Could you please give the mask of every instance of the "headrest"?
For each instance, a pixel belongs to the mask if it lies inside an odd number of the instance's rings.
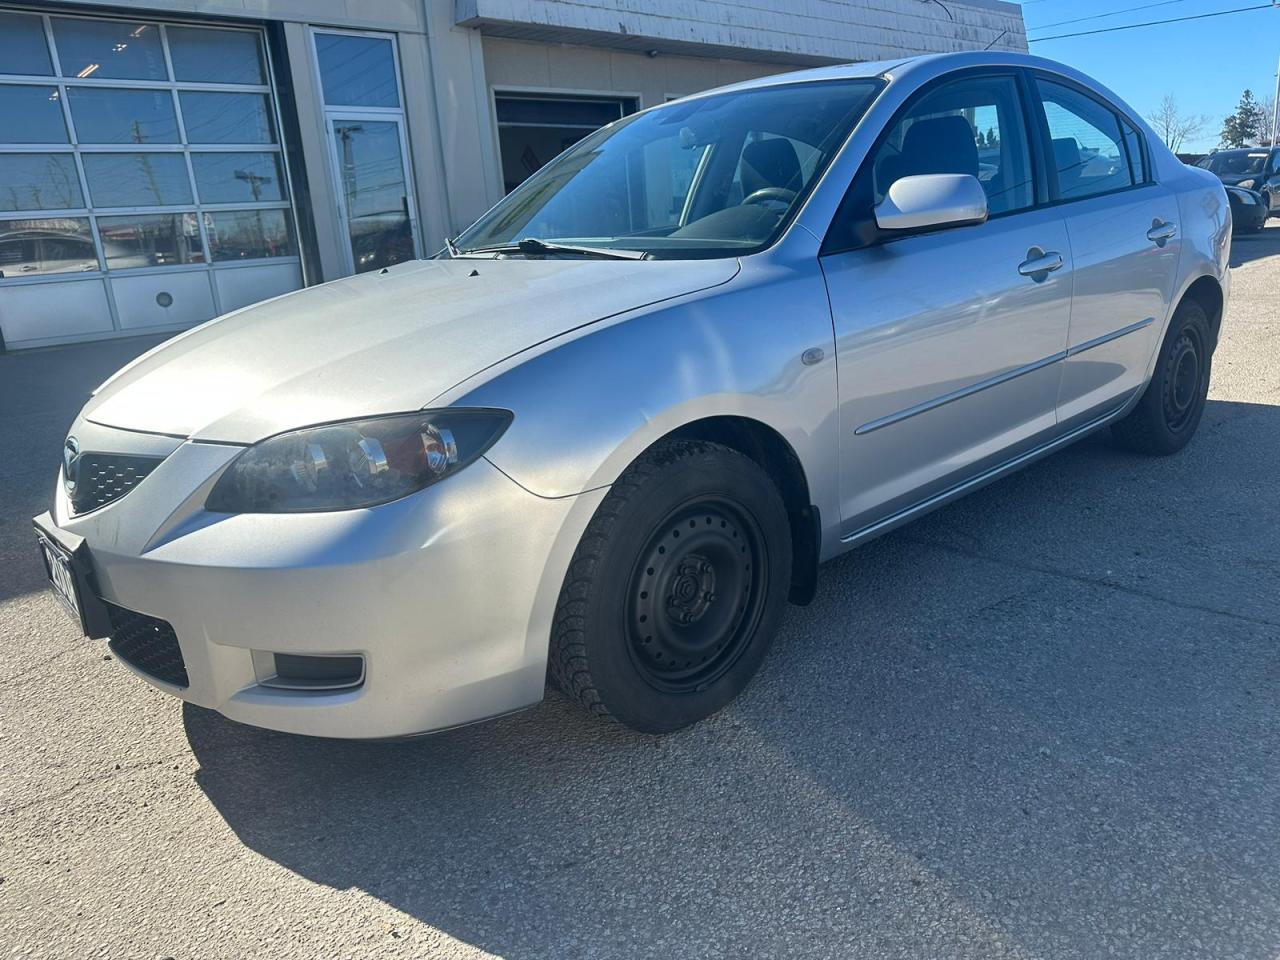
[[[764,188],[779,187],[798,192],[801,187],[801,170],[796,150],[789,140],[781,138],[772,138],[753,142],[744,148],[740,162],[741,181],[744,197]]]
[[[963,116],[951,115],[919,120],[913,123],[906,132],[895,178],[927,174],[968,174],[976,177],[979,172],[979,159],[973,128]]]

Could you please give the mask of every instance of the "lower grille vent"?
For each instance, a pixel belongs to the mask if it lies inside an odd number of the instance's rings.
[[[135,668],[166,683],[180,687],[189,686],[189,679],[176,635],[171,625],[166,621],[120,607],[106,602],[112,629],[109,647],[116,656]]]

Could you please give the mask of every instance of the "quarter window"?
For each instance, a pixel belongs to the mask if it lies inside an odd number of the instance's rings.
[[[1052,145],[1050,164],[1056,183],[1058,197],[1064,200],[1078,199],[1111,192],[1132,186],[1141,181],[1140,172],[1131,168],[1123,141],[1121,120],[1115,112],[1077,90],[1042,78],[1037,83]]]
[[[893,182],[905,176],[946,173],[967,174],[977,177],[987,196],[989,212],[994,215],[1028,208],[1035,202],[1028,141],[1016,81],[1009,76],[966,78],[944,85],[926,94],[897,122],[880,145],[864,175],[872,176],[874,203],[882,201]]]

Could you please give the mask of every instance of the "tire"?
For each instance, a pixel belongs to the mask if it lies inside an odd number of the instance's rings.
[[[551,638],[548,673],[554,683],[585,709],[645,733],[668,733],[708,717],[736,698],[757,671],[776,631],[789,589],[791,561],[790,525],[781,497],[762,468],[735,450],[710,442],[673,440],[657,443],[632,464],[611,489],[590,522],[572,560],[559,599]]]
[[[1195,433],[1203,413],[1210,378],[1212,362],[1210,324],[1203,307],[1195,300],[1184,300],[1175,311],[1160,351],[1153,376],[1137,406],[1125,417],[1112,426],[1113,437],[1123,446],[1134,451],[1155,455],[1169,455],[1181,450]]]

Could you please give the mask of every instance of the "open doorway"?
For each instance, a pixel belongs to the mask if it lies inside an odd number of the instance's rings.
[[[610,97],[564,96],[503,92],[495,95],[495,103],[504,187],[504,192],[509,193],[546,163],[596,129],[636,111],[637,102],[635,97]]]

